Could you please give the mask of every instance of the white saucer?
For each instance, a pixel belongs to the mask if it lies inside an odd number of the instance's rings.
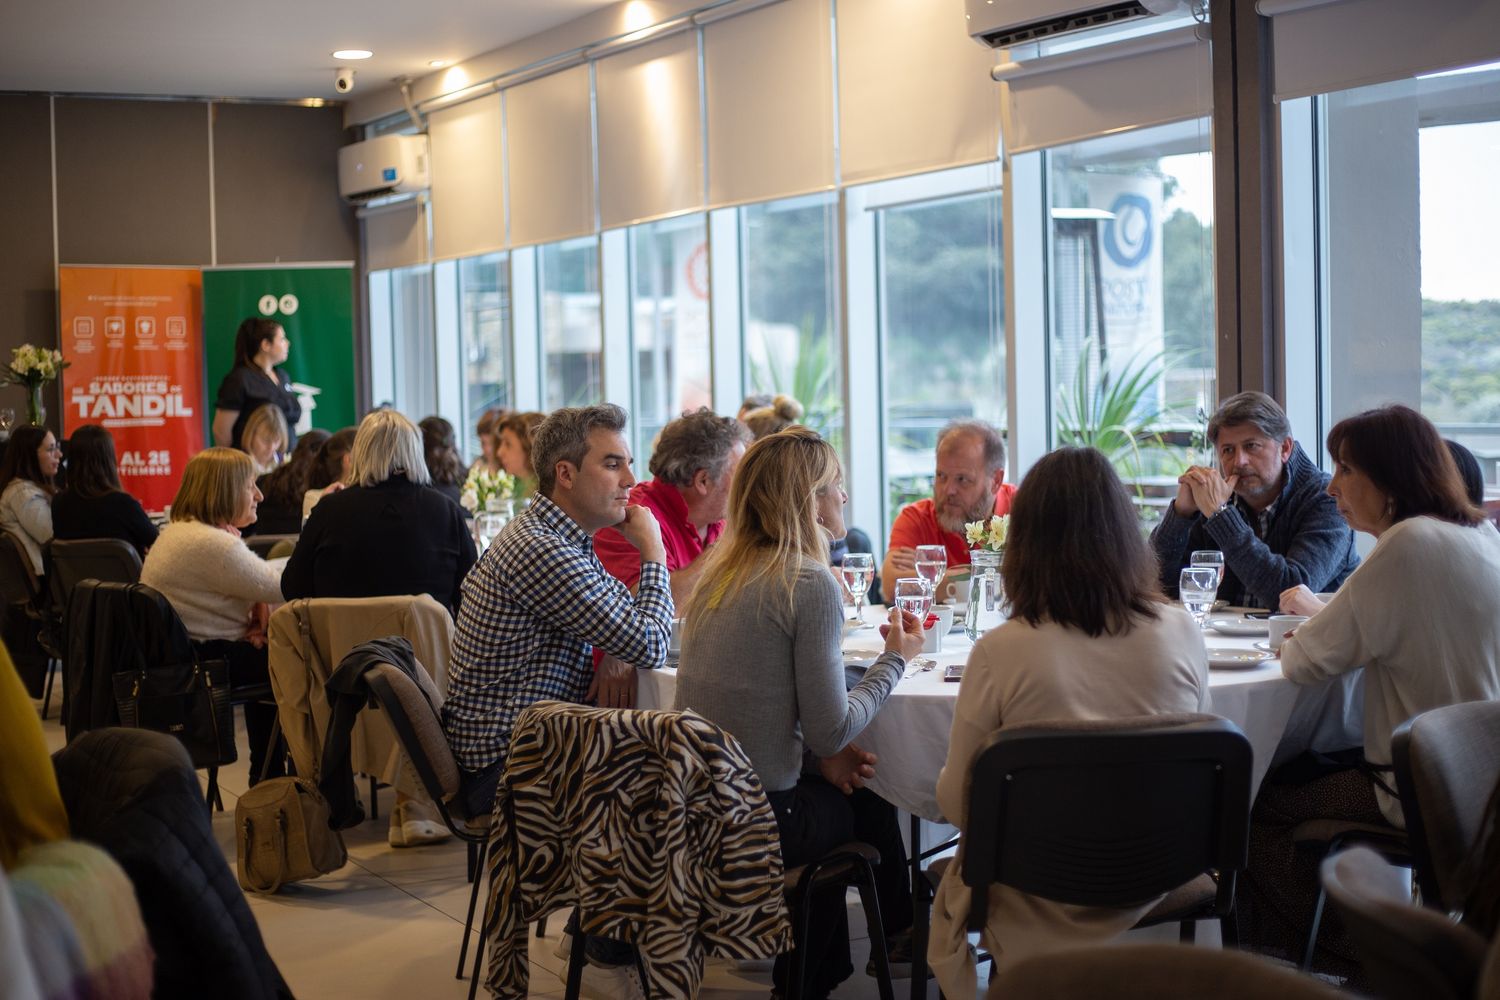
[[[1267,621],[1236,618],[1215,618],[1208,621],[1208,625],[1220,634],[1239,636],[1268,635],[1268,629]]]
[[[1239,670],[1255,669],[1273,658],[1269,653],[1255,652],[1240,649],[1208,648],[1208,663],[1211,668]]]
[[[1268,640],[1258,641],[1253,644],[1256,649],[1275,655],[1276,651],[1272,649]]]

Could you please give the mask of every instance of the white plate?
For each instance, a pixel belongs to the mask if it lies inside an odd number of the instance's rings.
[[[1263,636],[1268,634],[1268,622],[1239,618],[1215,618],[1208,621],[1209,626],[1222,634],[1236,636],[1248,636],[1259,635]]]
[[[1269,653],[1250,651],[1240,649],[1208,648],[1208,665],[1213,668],[1242,670],[1255,669],[1273,658]]]
[[[1269,639],[1253,643],[1254,647],[1259,650],[1275,655],[1276,651],[1270,646]]]

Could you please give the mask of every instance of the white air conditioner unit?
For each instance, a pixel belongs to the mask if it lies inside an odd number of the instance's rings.
[[[1084,2],[1080,0],[965,0],[968,32],[978,42],[992,48],[1006,48],[1083,30],[1189,10],[1188,0],[1126,0],[1112,3]]]
[[[420,191],[429,187],[428,138],[424,135],[391,134],[341,147],[338,158],[340,194],[351,201],[366,201],[386,195]]]

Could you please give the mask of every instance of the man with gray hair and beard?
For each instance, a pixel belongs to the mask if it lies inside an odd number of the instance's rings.
[[[1225,399],[1208,423],[1207,437],[1217,457],[1219,467],[1193,466],[1180,476],[1178,493],[1150,538],[1161,565],[1161,583],[1168,596],[1177,596],[1180,572],[1195,550],[1220,550],[1226,567],[1217,595],[1231,604],[1277,610],[1282,592],[1302,584],[1314,592],[1333,590],[1359,565],[1353,532],[1326,491],[1330,477],[1318,469],[1293,438],[1284,409],[1265,393],[1249,391]]]
[[[946,546],[948,572],[970,565],[969,548],[964,531],[965,523],[990,520],[991,516],[1008,514],[1015,486],[1004,482],[1006,458],[1005,444],[998,430],[987,423],[976,420],[950,422],[938,435],[933,497],[904,506],[893,524],[886,555],[880,574],[883,600],[890,604],[897,578],[915,576],[916,546],[940,544]],[[941,594],[944,584],[940,580],[937,590]]]

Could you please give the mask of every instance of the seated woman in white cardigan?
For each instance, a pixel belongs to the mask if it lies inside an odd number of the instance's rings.
[[[1133,504],[1108,460],[1093,448],[1062,448],[1044,457],[1028,472],[1013,499],[1008,543],[1001,571],[1011,610],[1011,620],[983,636],[971,652],[958,694],[948,756],[938,782],[936,799],[945,816],[966,830],[965,786],[976,754],[998,730],[1041,722],[1082,721],[1206,712],[1210,706],[1205,642],[1192,618],[1160,593],[1156,560],[1140,532]],[[1001,885],[989,891],[989,916],[981,939],[1001,969],[1029,956],[1071,946],[1105,942],[1128,930],[1152,904],[1115,910],[1054,903]],[[975,996],[975,972],[965,933],[969,894],[955,864],[946,871],[934,904],[929,958],[947,997]]]
[[[1280,651],[1283,674],[1295,683],[1308,684],[1364,667],[1363,752],[1303,773],[1274,772],[1264,784],[1253,811],[1249,876],[1242,886],[1250,919],[1240,929],[1258,949],[1297,958],[1316,899],[1317,856],[1292,844],[1290,829],[1308,819],[1343,819],[1405,827],[1389,770],[1393,729],[1416,714],[1453,703],[1500,698],[1500,535],[1470,498],[1452,454],[1431,422],[1407,406],[1388,406],[1347,418],[1334,426],[1326,443],[1335,467],[1328,491],[1353,529],[1374,535],[1377,545],[1326,606],[1304,588],[1293,588],[1280,596],[1283,611],[1314,615],[1288,638]],[[1322,970],[1341,974],[1356,957],[1340,933],[1322,933],[1317,954]]]
[[[61,450],[53,433],[44,427],[22,426],[13,432],[6,447],[4,461],[0,465],[0,529],[9,531],[20,540],[38,577],[43,573],[42,547],[53,537],[51,502],[56,491],[54,480],[60,464]]]
[[[256,469],[249,455],[235,449],[216,447],[202,451],[189,461],[172,505],[171,519],[145,557],[140,580],[163,594],[179,615],[201,659],[227,659],[232,687],[251,685],[268,681],[266,630],[271,605],[281,604],[280,570],[254,554],[241,539],[240,529],[254,522],[261,494],[256,485]],[[250,745],[250,784],[258,781],[276,710],[273,705],[245,704],[246,729]],[[272,759],[269,776],[284,775],[283,754],[277,752]]]

